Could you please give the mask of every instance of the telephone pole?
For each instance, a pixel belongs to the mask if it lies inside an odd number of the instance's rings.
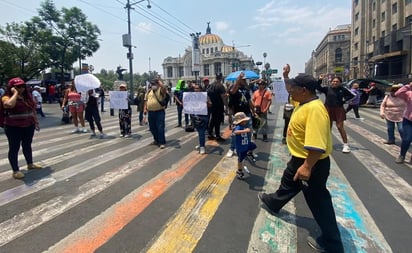
[[[127,58],[129,61],[129,73],[130,77],[129,85],[130,97],[132,100],[134,96],[133,85],[133,54],[132,50],[133,44],[132,46],[131,31],[130,10],[133,9],[132,6],[142,2],[147,1],[148,3],[147,8],[149,9],[151,8],[150,1],[151,0],[141,0],[130,4],[130,0],[127,0],[127,3],[125,7],[127,9],[128,19],[128,34],[124,34],[123,37],[123,46],[127,47],[128,49]]]

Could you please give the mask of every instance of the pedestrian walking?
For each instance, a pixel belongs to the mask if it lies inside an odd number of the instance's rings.
[[[41,115],[41,117],[45,117],[45,115],[42,109],[42,103],[43,99],[40,92],[40,86],[36,85],[33,87],[32,96],[34,100],[36,105],[36,109],[37,113]]]
[[[238,179],[244,179],[244,171],[250,175],[249,169],[245,166],[243,164],[244,159],[248,156],[250,156],[257,147],[256,144],[251,141],[251,134],[250,136],[251,130],[248,126],[250,119],[244,112],[239,112],[234,115],[234,125],[233,134],[236,140],[236,150],[238,158],[237,169],[236,174]]]
[[[351,88],[351,92],[355,95],[353,99],[350,100],[347,107],[345,111],[347,113],[352,110],[354,110],[353,111],[355,115],[355,119],[361,119],[359,113],[360,99],[359,84],[355,82],[356,83],[353,83]]]
[[[259,130],[263,137],[262,141],[267,142],[268,140],[268,126],[267,122],[268,116],[268,112],[272,102],[272,92],[267,89],[267,83],[261,79],[257,82],[258,88],[253,94],[252,97],[252,101],[254,105],[254,111],[255,117],[259,117],[262,123],[258,127],[253,129],[253,136],[256,140]]]
[[[4,128],[8,141],[9,150],[8,153],[8,160],[13,172],[12,173],[13,178],[18,179],[24,178],[24,173],[20,171],[18,163],[18,155],[21,145],[26,162],[28,170],[41,169],[41,166],[33,163],[32,150],[32,142],[35,130],[38,131],[40,130],[36,109],[36,105],[29,90],[26,86],[25,82],[19,77],[16,77],[9,80],[7,89],[1,100],[1,112],[3,119],[0,125]]]
[[[382,119],[385,119],[387,127],[387,131],[388,139],[383,143],[390,145],[395,144],[395,125],[397,126],[398,132],[402,140],[403,132],[402,122],[403,120],[403,113],[406,106],[406,102],[401,98],[395,95],[396,91],[400,89],[404,85],[400,84],[396,84],[391,86],[388,90],[389,94],[385,95],[385,96],[380,106],[380,115]]]
[[[395,161],[397,163],[403,163],[405,159],[406,154],[409,148],[412,141],[412,82],[401,87],[395,92],[395,96],[404,100],[406,104],[405,110],[403,111],[402,130],[402,140],[400,149],[400,153],[398,157]],[[412,158],[411,160],[410,162],[412,162]]]
[[[277,191],[273,193],[259,193],[258,196],[264,208],[274,215],[280,211],[283,207],[287,203],[301,191],[302,192],[315,220],[320,228],[321,234],[318,238],[308,237],[308,245],[320,252],[324,252],[343,253],[344,251],[333,208],[331,196],[326,186],[327,181],[330,169],[330,160],[329,156],[332,150],[332,139],[329,115],[324,105],[316,95],[316,89],[321,87],[315,78],[305,74],[300,74],[293,79],[286,80],[287,84],[287,89],[293,100],[300,102],[292,115],[288,128],[287,141],[287,145],[292,157],[288,163],[281,179],[281,183]]]
[[[341,136],[343,142],[343,146],[342,153],[350,153],[350,147],[348,143],[347,135],[344,126],[344,122],[346,119],[346,114],[345,110],[343,106],[346,102],[354,98],[355,95],[349,90],[342,86],[342,79],[339,77],[333,77],[332,81],[330,86],[324,87],[319,86],[320,91],[326,95],[325,101],[325,105],[327,110],[329,114],[330,122],[330,127],[332,127],[334,122],[336,122],[336,126]],[[319,81],[320,83],[324,77],[322,74]]]
[[[95,127],[95,123],[99,132],[99,137],[102,138],[104,137],[103,129],[101,123],[101,118],[99,114],[98,103],[99,95],[95,93],[93,89],[92,89],[88,91],[88,95],[86,99],[85,117],[86,119],[89,123],[91,131],[91,137],[95,137],[96,136]]]

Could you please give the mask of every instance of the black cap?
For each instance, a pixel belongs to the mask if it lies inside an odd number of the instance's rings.
[[[285,79],[285,83],[292,85],[294,85],[307,88],[314,91],[319,88],[318,80],[316,80],[313,76],[306,74],[300,73],[302,74],[298,74],[295,78],[289,79]]]

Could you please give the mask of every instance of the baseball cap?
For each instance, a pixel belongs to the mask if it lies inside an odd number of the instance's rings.
[[[203,77],[203,82],[208,81],[210,80],[206,77],[204,79]]]
[[[25,83],[25,81],[19,77],[15,77],[15,78],[10,79],[8,83],[8,85],[12,87],[22,85],[26,84]]]

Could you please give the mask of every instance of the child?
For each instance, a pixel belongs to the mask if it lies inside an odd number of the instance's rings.
[[[235,126],[233,130],[233,134],[235,135],[236,143],[236,149],[238,157],[238,162],[237,175],[238,179],[243,179],[244,175],[243,170],[245,170],[248,174],[250,173],[246,166],[243,166],[242,161],[250,154],[251,154],[254,149],[256,149],[256,143],[251,142],[251,138],[249,133],[252,132],[250,128],[246,127],[250,118],[246,116],[246,114],[242,112],[239,112],[234,115],[234,124]]]

